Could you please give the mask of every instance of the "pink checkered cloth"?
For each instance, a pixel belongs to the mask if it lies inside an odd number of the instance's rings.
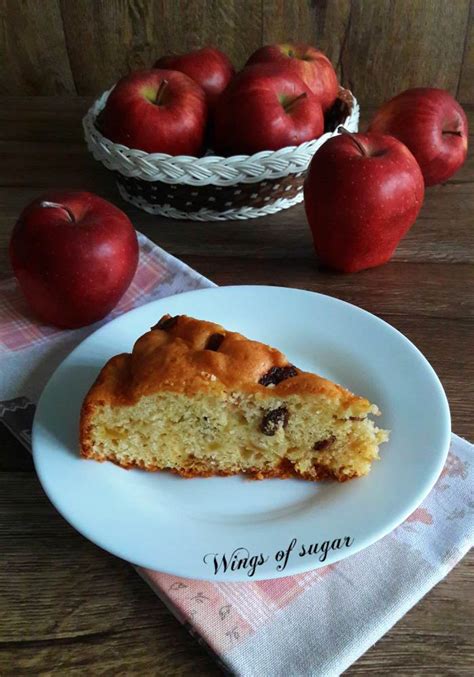
[[[136,569],[180,621],[209,649],[224,668],[237,675],[265,677],[329,676],[340,674],[386,632],[463,557],[472,544],[474,535],[473,446],[453,434],[447,463],[436,485],[425,501],[402,525],[371,547],[336,564],[303,574],[274,580],[239,583],[214,583],[179,578],[154,571]],[[10,279],[0,283],[0,356],[1,360],[0,419],[25,445],[29,446],[29,427],[35,402],[50,374],[69,351],[99,325],[73,331],[61,331],[40,325],[31,318],[14,281]],[[212,286],[211,282],[140,235],[140,265],[132,285],[111,317],[151,300],[194,289]]]

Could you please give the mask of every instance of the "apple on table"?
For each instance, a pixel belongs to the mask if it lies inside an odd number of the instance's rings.
[[[100,116],[100,127],[103,134],[111,140],[131,148],[138,149],[151,153],[164,153],[172,155],[187,155],[194,156],[202,154],[207,116],[207,107],[205,94],[201,87],[185,74],[174,70],[156,69],[147,71],[136,71],[122,78],[113,89]]]
[[[106,316],[116,305],[130,285],[138,265],[138,244],[136,232],[127,216],[114,205],[92,193],[80,191],[58,191],[48,193],[35,200],[24,209],[14,227],[10,243],[10,260],[20,287],[31,309],[38,319],[47,324],[63,328],[78,328],[95,322]]]
[[[306,44],[283,43],[263,46],[254,52],[248,60],[246,66],[261,63],[274,63],[302,79],[319,101],[324,112],[332,106],[338,96],[339,86],[337,76],[331,62],[325,54],[316,48]]]
[[[274,64],[267,63],[247,67],[237,75],[217,102],[213,117],[213,147],[216,152],[226,155],[239,154],[251,154],[264,150],[276,150],[288,146],[297,145],[320,136],[324,130],[324,120],[321,106],[316,97],[302,80],[290,72],[286,72]]]
[[[219,96],[225,89],[235,74],[235,70],[230,60],[225,53],[214,47],[208,46],[183,54],[171,54],[160,57],[154,64],[154,68],[176,70],[185,74],[202,87],[207,97],[208,104],[210,108],[214,106]]]
[[[354,272],[380,265],[390,259],[399,242],[415,221],[423,202],[424,194],[424,181],[419,165],[406,146],[393,137],[374,133],[360,134],[345,132],[328,140],[314,155],[304,187],[306,215],[311,229],[316,252],[322,264],[342,272]]]
[[[446,181],[461,167],[467,157],[468,141],[468,125],[466,116],[461,106],[447,91],[436,88],[412,88],[401,93],[382,105],[375,115],[369,127],[369,131],[393,135],[405,144],[413,154],[420,166],[427,187]]]

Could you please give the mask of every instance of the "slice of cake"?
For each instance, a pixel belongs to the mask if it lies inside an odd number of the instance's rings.
[[[167,316],[137,341],[131,354],[116,355],[106,364],[86,397],[81,411],[80,444],[82,456],[100,461],[109,460],[125,468],[136,467],[151,471],[170,470],[187,477],[248,473],[256,478],[297,476],[312,480],[332,478],[342,481],[367,474],[373,460],[378,458],[378,445],[388,439],[388,433],[376,427],[368,415],[380,413],[376,405],[321,377],[296,368],[276,349],[225,330],[222,326],[184,316]]]

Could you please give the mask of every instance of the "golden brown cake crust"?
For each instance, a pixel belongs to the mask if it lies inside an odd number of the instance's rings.
[[[175,318],[164,316],[156,326],[137,340],[131,355],[123,354],[113,357],[103,368],[88,395],[84,404],[85,409],[93,402],[100,401],[109,404],[132,404],[138,401],[141,397],[165,390],[189,395],[211,388],[267,393],[268,387],[258,382],[275,367],[288,367],[289,363],[285,355],[276,349],[259,342],[250,340],[238,333],[226,331],[221,325],[180,315]],[[344,388],[316,375],[294,368],[297,375],[270,386],[273,395],[284,397],[292,394],[325,393],[330,397],[338,398],[352,408],[359,402],[364,415],[369,404],[366,399],[354,395]],[[219,340],[218,350],[206,347],[213,346],[213,341]]]
[[[284,460],[279,467],[266,470],[254,468],[244,471],[239,470],[234,472],[228,472],[210,469],[202,466],[195,465],[192,469],[188,468],[176,469],[168,469],[168,471],[187,479],[198,478],[196,477],[205,478],[215,476],[229,476],[239,474],[245,474],[248,478],[253,480],[298,478],[307,479],[311,481],[332,480],[336,480],[340,482],[344,482],[354,478],[355,474],[347,474],[343,472],[333,472],[323,466],[313,465],[313,472],[306,474],[297,472],[292,464]],[[114,459],[94,459],[100,462],[109,460],[116,465],[126,470],[139,469],[154,472],[162,471],[162,467],[141,464],[137,462],[133,463],[124,463]],[[82,455],[88,457],[87,453]]]

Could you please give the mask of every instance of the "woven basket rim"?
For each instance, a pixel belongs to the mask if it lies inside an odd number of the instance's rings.
[[[104,92],[91,106],[83,119],[83,127],[86,140],[91,151],[96,145],[105,146],[110,153],[115,153],[121,156],[131,153],[135,159],[143,159],[158,171],[164,167],[168,169],[174,166],[180,170],[191,165],[195,171],[201,168],[207,172],[212,171],[213,164],[237,169],[245,163],[247,170],[250,165],[255,164],[256,174],[261,166],[261,162],[270,158],[276,162],[280,159],[287,161],[301,154],[305,156],[317,149],[323,141],[334,135],[335,131],[326,132],[319,137],[295,146],[288,146],[275,151],[269,150],[260,151],[251,155],[246,154],[227,156],[211,155],[197,156],[179,155],[175,156],[163,153],[150,153],[114,142],[102,135],[95,125],[96,119],[105,106],[107,100],[114,87]],[[359,106],[356,98],[350,90],[341,87],[340,89],[348,93],[351,98],[351,109],[349,115],[337,127],[349,125],[354,116],[358,118]]]

